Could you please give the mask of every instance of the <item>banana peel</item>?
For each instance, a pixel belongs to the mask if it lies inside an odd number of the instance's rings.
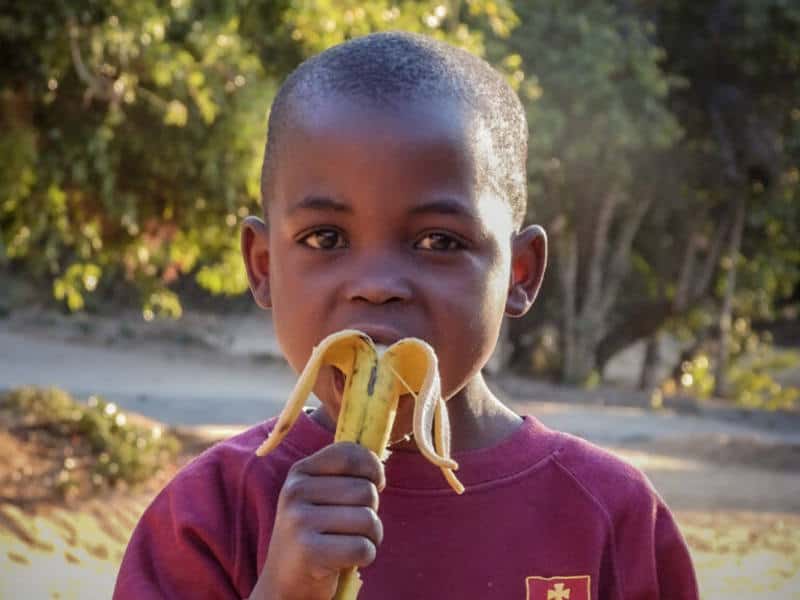
[[[459,467],[450,456],[450,432],[448,414],[442,397],[437,358],[430,345],[418,338],[405,338],[387,347],[377,347],[368,335],[358,330],[348,329],[329,335],[315,347],[271,433],[255,452],[262,457],[279,445],[299,416],[323,366],[332,365],[344,374],[345,379],[343,396],[334,440],[360,443],[385,459],[400,395],[411,394],[414,400],[413,435],[421,454],[440,469],[445,479],[456,493],[461,494],[465,489],[453,472]],[[334,600],[355,600],[361,584],[356,568],[342,570]]]

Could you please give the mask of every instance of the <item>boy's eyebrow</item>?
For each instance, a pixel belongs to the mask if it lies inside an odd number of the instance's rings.
[[[476,214],[469,208],[457,201],[448,199],[441,199],[425,202],[410,209],[409,213],[413,215],[432,214],[460,216],[475,220]],[[307,196],[289,208],[289,216],[304,210],[319,210],[352,214],[353,210],[350,205],[326,196]]]
[[[294,214],[298,211],[303,210],[320,210],[337,212],[352,213],[352,208],[348,205],[326,196],[306,196],[299,202],[293,205],[289,210],[290,215]]]

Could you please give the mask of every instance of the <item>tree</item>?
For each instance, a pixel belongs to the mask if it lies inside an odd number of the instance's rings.
[[[512,34],[510,46],[521,55],[528,80],[521,88],[527,102],[531,129],[529,165],[532,219],[546,224],[553,240],[555,276],[558,282],[563,379],[574,382],[585,381],[596,367],[597,347],[607,333],[622,285],[628,272],[633,241],[658,191],[650,175],[660,154],[677,140],[680,130],[665,101],[673,81],[662,72],[663,51],[653,42],[649,23],[607,1],[573,2],[542,0],[517,4],[521,25]]]
[[[598,361],[600,365],[631,341],[652,335],[670,323],[692,320],[693,312],[701,308],[708,317],[716,312],[717,318],[694,319],[698,342],[717,337],[716,376],[717,393],[724,396],[731,326],[735,313],[748,318],[773,318],[776,303],[789,296],[798,279],[799,257],[786,238],[796,231],[800,216],[797,203],[798,125],[800,28],[799,9],[779,1],[759,4],[725,0],[693,3],[665,2],[649,17],[657,24],[658,40],[667,51],[666,71],[688,83],[673,90],[670,104],[686,135],[672,152],[671,164],[679,166],[672,184],[680,201],[672,210],[672,218],[657,210],[636,247],[649,270],[655,292],[641,302],[623,301],[617,310],[624,315],[599,345]],[[659,256],[673,257],[680,248],[680,261],[659,261]],[[752,267],[754,259],[758,265],[758,277]]]
[[[744,1],[644,3],[608,0],[588,2],[518,2],[521,25],[512,34],[510,44],[521,56],[527,81],[521,86],[531,122],[530,219],[547,225],[555,251],[544,306],[514,328],[518,360],[531,352],[530,328],[547,321],[559,321],[562,379],[584,382],[595,369],[601,373],[609,358],[635,341],[656,338],[663,329],[689,326],[699,341],[719,336],[719,323],[730,323],[735,314],[768,316],[779,299],[789,294],[797,283],[798,255],[786,245],[800,216],[792,202],[796,198],[799,44],[797,9],[777,0],[757,7]],[[755,278],[751,258],[767,254],[771,260],[757,259],[760,276]],[[726,371],[721,353],[718,372]],[[765,238],[764,224],[772,223]],[[726,341],[717,344],[723,354]]]

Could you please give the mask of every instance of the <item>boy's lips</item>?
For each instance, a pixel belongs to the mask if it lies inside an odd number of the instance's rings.
[[[409,336],[403,334],[393,327],[389,326],[374,324],[355,324],[347,327],[349,329],[356,329],[368,335],[376,345],[380,345],[389,346],[402,339]]]

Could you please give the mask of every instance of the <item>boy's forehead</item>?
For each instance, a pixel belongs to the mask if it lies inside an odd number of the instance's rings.
[[[344,137],[349,133],[361,135],[365,133],[376,135],[416,134],[421,137],[428,133],[438,136],[446,135],[452,143],[469,144],[472,116],[460,101],[453,98],[418,98],[388,99],[384,101],[336,94],[294,104],[290,112],[291,126],[288,133],[295,131],[307,136],[334,133]]]
[[[490,170],[493,155],[491,137],[481,115],[456,98],[418,98],[410,97],[383,102],[340,94],[293,103],[287,117],[280,144],[283,151],[278,151],[276,179],[281,180],[281,166],[293,166],[305,157],[299,154],[314,145],[324,146],[333,153],[337,147],[357,146],[367,141],[373,146],[376,141],[383,142],[380,146],[418,155],[433,149],[446,152],[467,164],[472,176],[472,186],[480,186]]]

